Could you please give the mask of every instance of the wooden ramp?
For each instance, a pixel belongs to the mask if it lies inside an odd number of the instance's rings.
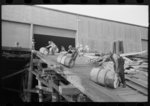
[[[90,72],[92,68],[93,67],[87,64],[78,64],[77,62],[73,68],[68,68],[64,66],[63,65],[64,69],[65,79],[67,80],[77,88],[83,93],[89,97],[92,101],[99,102],[144,102],[148,101],[148,96],[143,95],[129,87],[128,86],[125,88],[120,87],[116,89],[107,88],[97,84],[90,80]],[[37,56],[42,60],[49,65],[53,65],[58,64],[56,60],[58,55],[59,54],[53,55],[55,56],[51,55],[45,56],[38,52],[36,52]]]

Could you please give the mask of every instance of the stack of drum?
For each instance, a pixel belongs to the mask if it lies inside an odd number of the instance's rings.
[[[61,53],[57,58],[57,62],[62,64],[68,67],[73,67],[75,63],[76,62],[72,60],[72,55],[70,54],[65,53]]]
[[[119,81],[117,75],[114,71],[113,69],[103,67],[103,66],[99,67],[94,67],[91,71],[90,76],[91,80],[101,85],[106,86],[112,88],[117,88],[119,84]]]

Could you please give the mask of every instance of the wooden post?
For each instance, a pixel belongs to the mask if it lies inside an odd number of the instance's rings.
[[[41,81],[38,80],[38,85],[39,91],[38,96],[39,94],[39,102],[43,102],[43,98],[42,91],[42,85]]]
[[[29,91],[32,87],[32,82],[33,76],[31,72],[33,69],[33,55],[32,50],[34,50],[34,46],[33,37],[33,24],[31,24],[30,33],[30,35],[32,39],[31,40],[32,43],[31,52],[30,65],[29,70],[30,70],[28,74],[28,79],[27,88]],[[31,100],[31,93],[29,92],[28,91],[27,102],[30,102]]]

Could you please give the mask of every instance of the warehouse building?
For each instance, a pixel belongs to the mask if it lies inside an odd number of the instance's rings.
[[[16,42],[19,42],[19,46],[23,48],[31,49],[32,42],[32,36],[35,40],[35,49],[39,50],[38,49],[43,46],[46,46],[49,40],[50,40],[54,41],[59,48],[59,50],[62,44],[67,50],[68,45],[72,45],[74,46],[78,44],[87,45],[88,45],[91,50],[94,51],[96,50],[100,52],[108,52],[112,50],[112,46],[114,41],[119,40],[123,41],[124,53],[144,51],[143,50],[148,50],[148,28],[146,27],[134,25],[108,20],[93,17],[77,14],[70,13],[62,11],[54,10],[36,6],[20,5],[5,5],[3,6],[2,7],[2,46],[5,47],[14,47],[16,46]]]

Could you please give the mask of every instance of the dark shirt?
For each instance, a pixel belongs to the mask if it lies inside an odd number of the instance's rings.
[[[118,60],[119,65],[118,63],[118,69],[119,73],[123,73],[124,71],[124,60],[121,56]]]

